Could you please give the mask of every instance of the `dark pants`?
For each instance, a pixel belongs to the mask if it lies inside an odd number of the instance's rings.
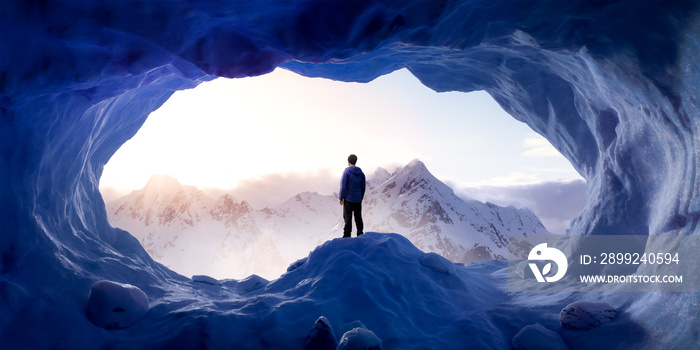
[[[344,233],[343,237],[351,237],[352,225],[352,217],[354,213],[355,222],[357,229],[357,236],[358,236],[363,234],[363,223],[362,216],[361,212],[362,208],[361,202],[356,203],[345,201],[343,201],[343,215],[345,223],[344,229]]]

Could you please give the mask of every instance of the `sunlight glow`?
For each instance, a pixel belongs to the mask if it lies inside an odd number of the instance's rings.
[[[516,184],[523,181],[580,178],[568,162],[544,139],[508,115],[485,92],[463,93],[437,93],[424,86],[406,70],[397,71],[366,84],[340,82],[317,78],[307,78],[285,70],[278,69],[267,75],[253,78],[231,79],[220,78],[190,90],[176,92],[161,108],[151,114],[137,135],[123,145],[106,166],[101,181],[101,187],[122,193],[143,187],[153,174],[169,174],[184,184],[200,187],[234,188],[244,181],[277,174],[311,178],[342,173],[348,153],[356,153],[359,158],[358,165],[370,172],[380,166],[391,170],[419,157],[438,178],[471,185],[499,183]],[[303,189],[331,193],[338,179],[333,178],[316,182],[317,188]],[[555,171],[532,171],[537,168]]]

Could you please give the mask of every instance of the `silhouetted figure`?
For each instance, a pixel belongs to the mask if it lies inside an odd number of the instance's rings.
[[[357,161],[357,155],[351,154],[348,158],[348,166],[344,171],[341,180],[339,199],[340,204],[343,205],[343,216],[345,221],[343,238],[351,237],[352,225],[352,218],[354,214],[357,231],[357,236],[363,235],[362,202],[365,191],[365,176],[361,169],[355,165]]]

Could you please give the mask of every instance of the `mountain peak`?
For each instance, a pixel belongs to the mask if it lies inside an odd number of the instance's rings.
[[[427,170],[427,168],[424,163],[417,158],[416,158],[412,160],[405,166],[405,169],[417,169],[423,170],[423,169]]]
[[[404,195],[407,193],[429,193],[433,195],[439,195],[445,197],[454,195],[453,190],[436,178],[427,168],[423,162],[416,158],[410,162],[382,184],[385,188],[384,190],[392,192],[396,186],[397,195]]]
[[[374,171],[373,176],[380,177],[384,177],[391,176],[391,174],[389,172],[389,171],[382,167],[376,167],[378,168]]]
[[[380,185],[393,176],[390,172],[385,169],[381,167],[378,167],[368,178],[368,186],[373,187],[379,186]]]
[[[178,180],[169,175],[161,174],[153,174],[143,189],[149,192],[153,191],[158,192],[169,192],[182,186]]]
[[[434,176],[430,172],[427,167],[423,162],[416,158],[407,164],[403,169],[399,170],[398,174],[404,174],[403,176],[410,178],[417,178],[434,179]]]

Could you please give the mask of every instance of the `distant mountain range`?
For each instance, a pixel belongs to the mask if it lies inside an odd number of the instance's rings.
[[[182,185],[170,176],[159,175],[151,178],[145,187],[107,204],[110,223],[132,233],[156,260],[178,272],[187,275],[203,274],[218,278],[243,278],[255,273],[271,280],[284,272],[290,263],[304,257],[318,245],[327,240],[342,237],[342,208],[338,203],[337,194],[325,195],[309,192],[300,193],[274,208],[254,209],[244,200],[239,201],[226,194],[215,200],[195,187]],[[368,187],[363,204],[365,231],[401,233],[422,250],[437,253],[455,262],[470,262],[488,259],[506,259],[508,255],[508,236],[523,236],[549,233],[535,215],[530,210],[459,199],[449,187],[435,178],[421,161],[413,160],[408,165],[392,174],[381,168],[368,175]],[[510,248],[517,256],[526,257],[530,247],[525,245],[514,246]]]

